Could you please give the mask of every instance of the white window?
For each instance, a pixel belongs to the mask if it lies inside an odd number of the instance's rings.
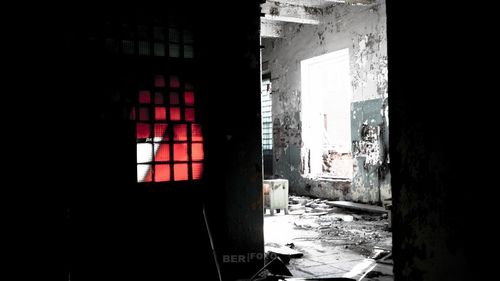
[[[302,103],[302,136],[304,144],[302,154],[305,174],[315,177],[352,178],[351,130],[350,113],[350,106],[352,99],[352,90],[349,66],[349,52],[348,48],[301,61]]]

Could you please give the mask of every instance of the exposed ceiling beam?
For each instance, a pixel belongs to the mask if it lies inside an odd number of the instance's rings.
[[[296,23],[307,24],[311,24],[315,25],[319,24],[319,20],[313,19],[309,19],[286,16],[279,16],[269,15],[265,15],[264,18],[265,19],[273,21],[289,22]]]
[[[341,1],[346,4],[353,5],[368,5],[373,4],[377,2],[377,0],[341,0],[337,2],[337,3],[341,3],[340,1]],[[332,0],[328,0],[326,1],[330,1]]]
[[[318,8],[299,6],[284,4],[278,4],[270,2],[267,2],[261,5],[261,12],[264,13],[264,18],[268,20],[278,21],[299,23],[306,24],[319,24],[321,15],[322,15],[322,10]]]
[[[277,21],[272,21],[262,18],[261,19],[261,37],[266,38],[276,38],[283,37],[283,24]]]
[[[263,34],[267,34],[271,37],[280,37],[275,35],[283,28],[278,25],[271,25],[270,21],[279,22],[287,22],[316,25],[320,23],[321,18],[325,4],[330,5],[327,3],[342,3],[348,5],[366,5],[375,3],[378,0],[269,0],[265,3],[261,4],[261,11],[263,15],[261,19],[266,21],[261,28]]]
[[[267,2],[273,2],[285,4],[298,6],[315,7],[321,7],[331,1],[321,0],[267,0]]]
[[[362,5],[372,4],[376,2],[376,0],[267,0],[267,2],[273,2],[285,4],[298,6],[313,7],[324,7],[331,4],[337,3],[341,4]]]

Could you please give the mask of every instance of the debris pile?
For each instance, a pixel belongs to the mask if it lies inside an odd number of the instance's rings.
[[[313,239],[319,239],[322,243],[349,248],[366,256],[371,256],[373,248],[383,246],[392,240],[392,234],[389,230],[389,223],[387,214],[373,213],[348,210],[333,206],[334,201],[318,198],[314,199],[303,196],[292,196],[289,197],[289,215],[298,215],[294,222],[294,227],[300,229],[316,231],[319,235]]]
[[[330,201],[325,199],[320,199],[318,198],[314,199],[303,196],[289,196],[289,210],[290,214],[303,214],[320,216],[326,214],[335,212],[338,209],[332,205],[334,201]]]

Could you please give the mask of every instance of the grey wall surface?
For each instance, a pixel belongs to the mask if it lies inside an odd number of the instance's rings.
[[[264,39],[263,61],[268,62],[273,89],[273,108],[274,176],[289,179],[291,191],[300,194],[317,196],[333,199],[350,200],[371,203],[379,203],[381,199],[391,197],[388,149],[388,118],[387,85],[388,81],[385,1],[380,1],[377,5],[361,6],[338,5],[325,10],[320,25],[286,24],[283,33],[283,38],[275,39]],[[306,158],[300,150],[308,148],[303,146],[301,124],[301,81],[300,64],[302,60],[339,50],[349,48],[353,97],[351,108],[352,143],[354,163],[353,167],[354,177],[351,183],[341,180],[329,181],[303,177]]]

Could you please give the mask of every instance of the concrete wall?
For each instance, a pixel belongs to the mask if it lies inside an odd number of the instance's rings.
[[[387,49],[385,1],[375,5],[362,6],[337,5],[325,10],[320,25],[287,24],[284,29],[282,39],[264,39],[263,61],[269,62],[273,91],[273,130],[274,152],[274,176],[289,179],[291,191],[301,194],[337,199],[376,203],[382,198],[391,197],[389,162],[388,154]],[[307,154],[303,151],[309,148],[303,146],[301,124],[301,86],[300,61],[345,48],[349,48],[353,95],[351,110],[353,167],[354,174],[352,183],[341,181],[329,181],[302,177],[307,161]]]

